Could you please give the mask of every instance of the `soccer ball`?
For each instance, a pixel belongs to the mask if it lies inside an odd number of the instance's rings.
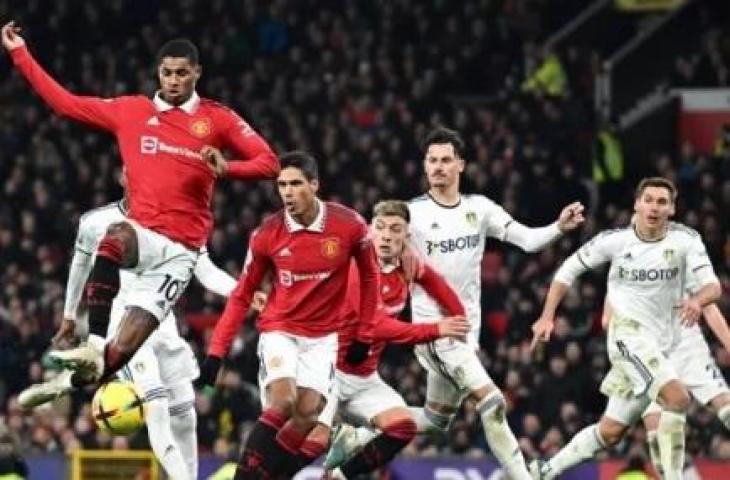
[[[141,429],[145,421],[145,406],[133,383],[125,381],[112,381],[101,386],[96,392],[92,401],[92,414],[99,429],[115,435],[129,435]]]

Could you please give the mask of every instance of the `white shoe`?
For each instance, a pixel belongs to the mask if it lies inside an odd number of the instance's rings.
[[[103,350],[101,349],[92,342],[88,342],[78,347],[67,350],[53,350],[48,353],[49,359],[66,369],[80,372],[91,381],[98,381],[102,374],[104,369],[104,359]]]
[[[357,437],[357,432],[355,428],[347,424],[341,423],[337,427],[333,433],[331,443],[323,464],[323,467],[327,470],[333,470],[345,463],[360,446]]]
[[[535,459],[530,462],[529,467],[529,472],[533,479],[534,480],[548,480],[552,478],[547,474],[543,471],[543,467],[546,462],[540,459]]]
[[[19,405],[24,409],[29,410],[33,408],[56,399],[70,392],[73,388],[71,384],[71,377],[74,372],[70,370],[63,370],[59,375],[45,382],[33,385],[24,390],[19,394],[18,399]]]

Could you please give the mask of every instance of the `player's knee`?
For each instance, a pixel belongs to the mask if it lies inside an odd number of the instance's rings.
[[[604,416],[600,421],[598,427],[598,434],[603,444],[607,447],[612,446],[620,442],[627,430],[627,426],[621,423]]]
[[[416,436],[417,430],[417,426],[414,420],[408,416],[403,416],[405,417],[395,419],[388,424],[383,429],[383,434],[396,439],[404,441],[402,442],[408,443]]]
[[[319,413],[319,402],[303,400],[304,399],[298,399],[293,408],[293,413],[292,417],[297,424],[304,428],[311,429],[317,424],[317,420]]]
[[[438,408],[428,403],[423,409],[423,415],[429,424],[435,429],[445,433],[449,430],[451,424],[456,416],[456,412],[448,408]]]
[[[120,249],[121,265],[126,268],[130,268],[137,265],[139,257],[137,236],[133,227],[127,222],[112,223],[108,228],[106,234],[99,247],[106,241],[116,243]]]
[[[688,391],[679,383],[672,382],[672,383],[663,389],[662,390],[661,395],[662,405],[664,409],[677,413],[684,413],[690,408],[691,400]]]
[[[275,398],[270,399],[269,402],[268,408],[274,411],[282,417],[287,419],[292,417],[293,415],[295,400],[295,396],[282,395]]]
[[[500,390],[495,390],[477,403],[476,408],[480,415],[486,422],[493,423],[500,423],[505,422],[506,402],[504,397]]]

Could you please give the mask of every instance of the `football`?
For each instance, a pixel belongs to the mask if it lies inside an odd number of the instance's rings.
[[[98,428],[114,435],[129,435],[138,431],[145,423],[145,409],[143,400],[139,395],[133,383],[125,381],[113,381],[103,385],[96,391],[92,403],[92,413]]]

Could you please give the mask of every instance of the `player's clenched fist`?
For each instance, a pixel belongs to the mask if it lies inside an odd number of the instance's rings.
[[[558,227],[562,232],[566,232],[575,229],[585,221],[583,213],[585,208],[581,202],[574,202],[567,206],[562,210],[558,220]]]
[[[224,175],[227,169],[227,164],[225,159],[220,150],[212,146],[206,145],[200,150],[200,154],[217,177]]]
[[[15,26],[15,22],[11,21],[2,27],[1,32],[2,43],[5,49],[9,51],[24,46],[25,42],[23,38],[19,35],[20,27]]]

